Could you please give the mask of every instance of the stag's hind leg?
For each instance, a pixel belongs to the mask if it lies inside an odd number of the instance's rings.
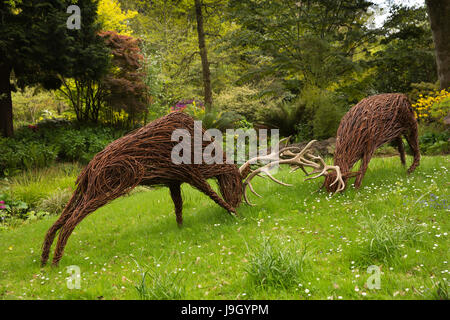
[[[52,246],[54,239],[58,230],[62,228],[66,222],[70,217],[69,214],[65,214],[63,213],[47,232],[43,245],[41,259],[41,266],[45,266],[48,260],[51,246]]]
[[[90,211],[82,210],[75,213],[79,213],[72,215],[66,222],[62,228],[59,234],[58,239],[53,258],[52,265],[57,266],[64,253],[64,249],[67,243],[68,239],[72,233],[75,227],[88,215]]]
[[[77,206],[65,223],[62,227],[60,232],[58,238],[57,244],[55,249],[52,263],[55,267],[59,262],[63,255],[64,249],[67,243],[68,239],[72,233],[75,227],[87,216],[99,208],[105,205],[109,202],[123,195],[128,189],[124,186],[121,190],[113,192],[111,194],[104,196],[104,192],[100,193],[102,195],[96,195],[94,192],[89,198],[89,200],[84,199],[82,203]],[[130,182],[128,191],[135,187],[138,183],[131,184]]]
[[[414,157],[413,162],[411,166],[408,170],[408,174],[412,173],[419,164],[420,162],[420,154],[418,138],[418,132],[416,127],[415,129],[411,131],[407,136],[406,134],[406,139],[412,151]]]
[[[169,185],[170,193],[175,206],[176,222],[177,220],[178,226],[181,226],[183,222],[182,215],[182,208],[183,202],[181,194],[181,184],[177,182],[178,183],[173,183]]]
[[[75,192],[64,209],[60,216],[57,220],[50,228],[47,232],[45,239],[43,243],[41,258],[41,266],[43,266],[47,263],[49,256],[50,250],[55,238],[57,233],[64,225],[73,213],[73,208],[77,205],[79,198]]]
[[[406,156],[404,147],[403,142],[401,137],[397,137],[394,142],[397,146],[400,155],[400,159],[403,166],[407,165],[406,164]]]

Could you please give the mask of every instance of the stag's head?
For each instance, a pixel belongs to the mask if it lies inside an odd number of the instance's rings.
[[[252,179],[256,176],[267,176],[274,182],[286,186],[292,186],[281,181],[275,178],[269,171],[279,165],[286,164],[291,166],[290,174],[300,168],[309,177],[304,181],[318,178],[324,175],[326,179],[332,179],[328,185],[333,188],[334,192],[339,192],[345,189],[345,183],[342,177],[340,169],[338,166],[327,165],[323,159],[319,156],[311,155],[310,148],[316,140],[311,141],[302,149],[295,147],[287,147],[289,138],[285,138],[273,147],[270,154],[253,158],[249,160],[241,166],[239,170],[243,183],[243,193],[244,199],[247,204],[252,205],[248,199],[247,192],[247,186],[256,196],[261,197],[254,189],[251,183]],[[251,167],[252,164],[259,164],[266,163],[253,170]],[[313,168],[309,173],[305,168]],[[285,145],[280,148],[283,143]]]

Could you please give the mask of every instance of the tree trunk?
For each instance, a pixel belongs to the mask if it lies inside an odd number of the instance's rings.
[[[13,120],[12,107],[11,90],[10,77],[11,71],[11,67],[7,65],[0,65],[0,135],[6,137],[13,137]]]
[[[450,0],[426,0],[430,22],[434,40],[439,81],[441,89],[445,89],[450,87]]]
[[[207,56],[207,51],[205,43],[205,36],[203,24],[202,4],[202,0],[195,0],[195,9],[196,13],[197,25],[198,38],[200,54],[202,62],[202,67],[204,87],[204,96],[206,111],[207,112],[211,111],[212,105],[212,96],[210,75],[210,71],[209,64]]]

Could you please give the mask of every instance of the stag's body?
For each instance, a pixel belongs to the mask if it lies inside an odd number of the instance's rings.
[[[176,112],[159,119],[111,143],[102,151],[95,156],[79,175],[75,192],[59,218],[48,231],[44,242],[41,262],[44,266],[48,259],[51,246],[58,230],[60,231],[52,264],[57,265],[61,258],[68,239],[74,229],[86,216],[107,203],[125,194],[138,185],[161,185],[169,187],[171,196],[174,201],[177,224],[182,225],[182,200],[180,187],[182,183],[188,183],[207,195],[218,204],[231,213],[235,213],[242,199],[243,188],[240,174],[238,169],[235,165],[226,163],[225,154],[223,164],[174,164],[171,159],[172,148],[179,143],[172,140],[172,133],[177,129],[186,129],[194,140],[194,121],[192,117],[180,112]],[[206,180],[212,178],[217,179],[223,199],[217,195]],[[203,141],[201,152],[210,142]]]
[[[354,187],[359,188],[366,171],[369,163],[376,149],[382,145],[389,142],[394,142],[397,146],[399,151],[402,164],[405,165],[405,153],[401,136],[405,137],[414,155],[414,160],[407,173],[413,172],[420,162],[420,155],[418,143],[418,128],[412,107],[407,97],[402,94],[382,94],[365,98],[349,110],[342,119],[339,128],[338,127],[334,161],[334,165],[339,166],[344,180],[345,184],[350,177],[356,176]],[[330,193],[336,191],[334,186],[330,186],[333,181],[333,176],[331,175],[325,179],[325,186]],[[359,171],[355,173],[350,172],[355,163],[361,159],[361,165]]]

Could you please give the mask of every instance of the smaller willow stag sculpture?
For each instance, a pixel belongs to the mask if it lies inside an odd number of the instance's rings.
[[[354,187],[359,188],[375,150],[385,143],[393,142],[397,146],[402,164],[406,166],[405,153],[402,136],[406,138],[414,157],[412,164],[407,173],[412,173],[419,164],[420,158],[418,139],[418,125],[411,105],[406,95],[393,93],[372,96],[362,100],[345,114],[341,121],[337,132],[337,136],[334,161],[334,165],[340,168],[345,186],[349,178],[356,176]],[[334,183],[334,174],[330,173],[325,179],[324,185],[329,192],[341,191]],[[358,172],[351,172],[352,167],[361,159],[361,165]]]
[[[76,181],[77,187],[61,215],[47,232],[43,245],[41,264],[45,265],[48,261],[50,249],[58,231],[59,235],[53,258],[53,265],[57,265],[62,257],[68,239],[76,226],[89,214],[113,200],[125,194],[138,185],[161,185],[169,187],[171,196],[175,206],[176,222],[182,225],[182,200],[180,187],[182,183],[188,183],[207,195],[219,205],[232,214],[236,214],[236,210],[243,198],[250,205],[246,193],[246,187],[259,196],[254,190],[251,181],[256,175],[265,174],[275,182],[285,185],[270,174],[269,169],[277,164],[290,164],[306,172],[305,167],[313,168],[312,174],[317,174],[314,178],[326,175],[330,169],[336,172],[334,182],[342,189],[343,183],[338,167],[326,165],[321,158],[309,154],[308,149],[314,141],[298,153],[291,152],[297,148],[289,147],[278,149],[283,140],[274,147],[269,155],[253,158],[238,169],[236,165],[227,163],[225,155],[221,149],[222,159],[219,163],[177,164],[172,161],[172,150],[179,143],[172,140],[172,133],[178,129],[186,129],[192,139],[192,146],[194,146],[194,119],[183,112],[174,112],[151,123],[111,143],[102,151],[98,153],[82,171]],[[212,189],[206,179],[216,178],[223,199]],[[250,166],[264,161],[270,162],[254,170]],[[212,142],[202,141],[201,153]],[[195,157],[194,152],[199,152],[193,148],[191,158]],[[319,164],[312,161],[319,160]]]

